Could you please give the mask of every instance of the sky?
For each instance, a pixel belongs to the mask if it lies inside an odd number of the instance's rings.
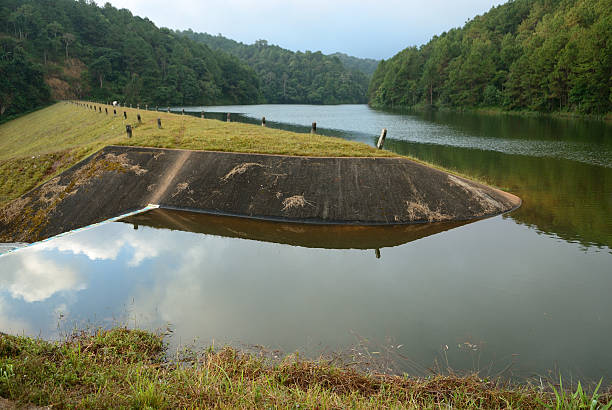
[[[151,19],[157,26],[185,30],[190,28],[197,32],[217,34],[249,44],[259,39],[264,39],[271,43],[295,51],[320,51],[329,54],[337,51],[364,58],[387,59],[408,46],[425,44],[432,36],[462,25],[469,19],[487,11],[492,7],[504,3],[506,0],[341,0],[229,0],[212,2],[205,0],[108,0],[116,8],[128,8],[133,14]]]

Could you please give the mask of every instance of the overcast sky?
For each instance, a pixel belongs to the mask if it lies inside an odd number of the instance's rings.
[[[128,9],[137,15],[148,18],[160,26],[176,29],[186,29],[213,34],[220,33],[226,37],[250,44],[259,39],[265,39],[272,43],[293,50],[322,51],[327,54],[338,51],[359,57],[388,58],[408,46],[424,44],[433,36],[454,27],[462,26],[469,18],[487,11],[493,6],[501,4],[507,0],[360,0],[229,0],[212,2],[205,0],[109,0],[115,7]]]

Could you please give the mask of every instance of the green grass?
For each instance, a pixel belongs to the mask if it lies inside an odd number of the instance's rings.
[[[227,347],[218,351],[210,350],[189,355],[188,359],[167,361],[162,337],[145,331],[116,328],[76,334],[62,342],[54,343],[26,337],[0,335],[0,396],[23,405],[30,403],[42,406],[51,405],[55,408],[204,408],[210,407],[257,408],[511,408],[610,408],[610,396],[584,392],[580,386],[572,392],[559,387],[544,389],[528,385],[520,386],[482,380],[475,376],[434,376],[427,378],[365,374],[352,369],[334,366],[328,362],[300,360],[297,355],[288,356],[281,362],[272,363]]]
[[[62,102],[0,125],[0,206],[22,195],[107,145],[131,145],[168,148],[309,156],[398,156],[390,152],[376,149],[365,144],[325,136],[296,133],[247,124],[225,122],[175,114],[140,110],[143,122],[139,125],[136,119],[137,109],[117,108],[117,116],[113,116],[113,107],[102,106],[102,113],[66,102]],[[134,126],[133,138],[127,139],[124,126],[129,123]],[[162,129],[157,128],[157,117],[162,119]],[[124,110],[128,116],[128,121],[123,120]],[[104,107],[109,109],[109,115],[104,114]]]

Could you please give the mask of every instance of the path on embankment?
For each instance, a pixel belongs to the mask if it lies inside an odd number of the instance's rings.
[[[169,208],[192,210],[214,214],[276,220],[326,224],[398,224],[466,220],[496,215],[520,206],[520,199],[514,195],[402,158],[366,158],[306,157],[160,149],[140,147],[108,146],[60,175],[9,204],[0,215],[0,241],[36,241],[154,204]]]

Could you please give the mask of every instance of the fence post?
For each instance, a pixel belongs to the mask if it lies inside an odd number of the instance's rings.
[[[264,117],[262,117],[262,120],[261,125],[264,127],[266,127],[266,118]]]
[[[228,111],[227,116],[227,122],[231,122],[231,115]]]
[[[380,136],[377,143],[377,147],[378,149],[382,149],[384,144],[387,133],[387,129],[385,128],[383,128]]]
[[[131,125],[127,124],[129,125],[126,125],[126,129],[127,137],[130,138],[132,137],[132,129]]]
[[[318,123],[314,122],[312,124],[311,132],[312,134],[316,134],[317,130],[317,124]]]
[[[162,127],[162,125],[161,118],[158,118],[157,121],[158,129],[161,129]]]

